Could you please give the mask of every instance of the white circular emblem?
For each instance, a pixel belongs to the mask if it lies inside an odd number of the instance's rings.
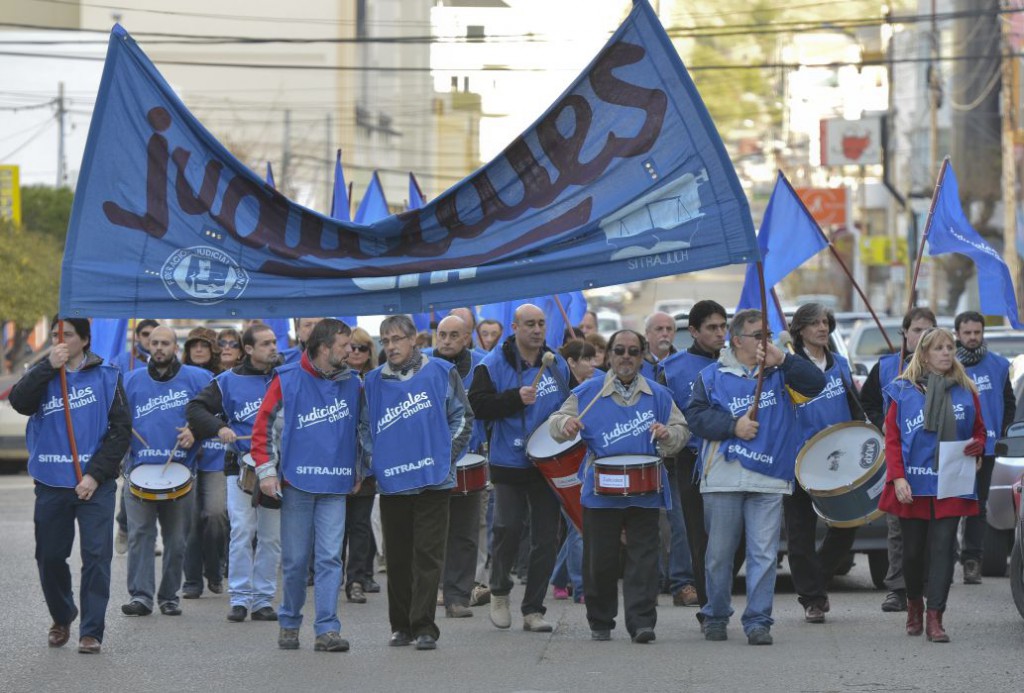
[[[177,250],[168,257],[161,269],[161,277],[166,289],[175,300],[185,300],[198,305],[209,305],[240,297],[249,282],[248,274],[229,256],[217,248],[206,246],[196,246]]]

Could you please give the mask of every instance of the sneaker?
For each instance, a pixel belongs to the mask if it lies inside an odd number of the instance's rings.
[[[893,590],[887,594],[881,606],[882,612],[903,612],[907,610],[907,600],[905,590]]]
[[[644,627],[638,629],[635,635],[631,638],[633,643],[642,644],[652,643],[656,638],[654,629],[650,627]]]
[[[450,604],[445,607],[446,617],[451,618],[464,618],[473,616],[473,612],[468,606],[461,604]]]
[[[511,624],[510,603],[509,595],[498,596],[493,594],[490,601],[490,620],[497,628],[506,629],[510,628]]]
[[[367,601],[362,584],[358,582],[353,582],[348,590],[347,598],[350,603],[365,604]]]
[[[815,603],[805,606],[805,620],[807,623],[818,624],[825,622],[825,616],[823,607]]]
[[[152,609],[141,602],[136,600],[134,600],[122,605],[121,609],[123,614],[129,616],[147,616],[152,613]]]
[[[239,605],[233,605],[230,609],[226,619],[230,622],[243,622],[246,618],[248,614],[248,611],[246,607]]]
[[[182,610],[178,604],[173,602],[166,602],[168,603],[161,604],[159,608],[162,615],[167,616],[179,616],[182,614]]]
[[[182,597],[185,599],[200,599],[202,592],[202,586],[189,586],[183,588],[182,593]]]
[[[270,606],[264,606],[252,612],[251,617],[251,621],[278,621],[278,613]]]
[[[727,640],[727,631],[725,623],[715,622],[704,622],[702,626],[706,640],[711,641],[723,641]]]
[[[278,645],[280,649],[291,650],[297,650],[299,647],[298,629],[280,628],[279,632]]]
[[[544,620],[543,615],[538,612],[524,615],[523,630],[530,632],[552,632],[553,628],[551,624]]]
[[[971,559],[966,559],[963,564],[963,583],[966,585],[972,585],[981,584],[982,582],[981,566],[979,561]]]
[[[751,645],[773,645],[773,639],[767,627],[755,627],[747,634],[748,644]]]
[[[699,601],[696,589],[693,585],[685,585],[673,595],[673,605],[679,607],[689,607],[698,606]]]
[[[567,589],[563,587],[554,586],[552,591],[553,599],[558,600],[565,600],[569,599],[569,593]]]
[[[471,606],[481,606],[489,603],[491,599],[490,586],[479,584],[472,589],[469,604]]]
[[[591,639],[595,641],[609,641],[612,639],[611,635],[611,631],[606,629],[592,629],[591,634]]]
[[[316,637],[314,647],[314,651],[323,652],[347,652],[350,647],[349,642],[341,637],[338,632],[331,631],[322,634]]]
[[[219,582],[208,581],[208,588],[211,593],[216,594],[220,594],[224,592],[223,582],[217,581]]]
[[[415,639],[415,650],[432,650],[436,649],[436,638],[428,634],[422,634]]]
[[[128,549],[128,534],[126,530],[118,526],[116,534],[114,547],[117,554],[122,555],[126,553]]]

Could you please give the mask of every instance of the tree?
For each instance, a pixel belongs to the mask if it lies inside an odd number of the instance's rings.
[[[29,332],[41,317],[53,314],[56,310],[63,243],[49,234],[16,227],[8,222],[0,222],[0,257],[4,258],[3,270],[0,274],[0,325],[9,321],[15,323],[17,330],[6,350],[15,362],[21,354]]]
[[[69,188],[55,188],[39,185],[21,187],[22,214],[22,227],[51,237],[63,244],[68,226],[72,207],[73,191]]]

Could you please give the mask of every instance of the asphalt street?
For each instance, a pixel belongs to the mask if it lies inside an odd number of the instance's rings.
[[[583,606],[549,599],[547,618],[558,625],[553,634],[525,633],[515,612],[512,630],[499,631],[488,622],[487,607],[474,608],[474,618],[453,620],[438,611],[441,640],[433,653],[390,647],[385,593],[370,596],[365,606],[340,602],[342,633],[352,644],[350,653],[314,653],[309,598],[299,651],[277,650],[277,623],[227,623],[228,595],[205,595],[200,600],[183,601],[183,616],[124,617],[118,607],[127,599],[125,556],[114,557],[112,590],[103,655],[87,656],[76,652],[77,624],[67,647],[54,650],[45,645],[50,620],[38,584],[34,560],[32,480],[23,474],[0,477],[0,624],[0,691],[296,691],[791,691],[798,692],[947,691],[1024,691],[1024,672],[1020,669],[1024,622],[1014,608],[1007,579],[986,578],[981,586],[963,586],[958,570],[945,621],[953,642],[943,646],[903,635],[904,614],[884,614],[879,607],[883,594],[872,588],[863,556],[850,574],[833,584],[829,619],[824,625],[806,625],[787,576],[781,574],[775,606],[774,646],[748,647],[737,620],[745,601],[740,593],[733,598],[736,611],[727,642],[707,643],[700,633],[693,608],[673,607],[669,597],[662,596],[655,644],[632,645],[620,622],[611,642],[591,642]],[[76,547],[71,562],[77,586],[79,564]],[[516,587],[513,604],[521,597],[521,587]]]

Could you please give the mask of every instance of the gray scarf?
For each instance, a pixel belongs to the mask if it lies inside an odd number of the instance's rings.
[[[956,439],[956,422],[952,404],[950,390],[957,384],[955,380],[933,373],[929,373],[924,381],[918,381],[925,387],[925,398],[923,430],[936,433],[938,441],[951,441]],[[933,469],[938,470],[938,446],[936,446],[935,458],[933,462]]]

